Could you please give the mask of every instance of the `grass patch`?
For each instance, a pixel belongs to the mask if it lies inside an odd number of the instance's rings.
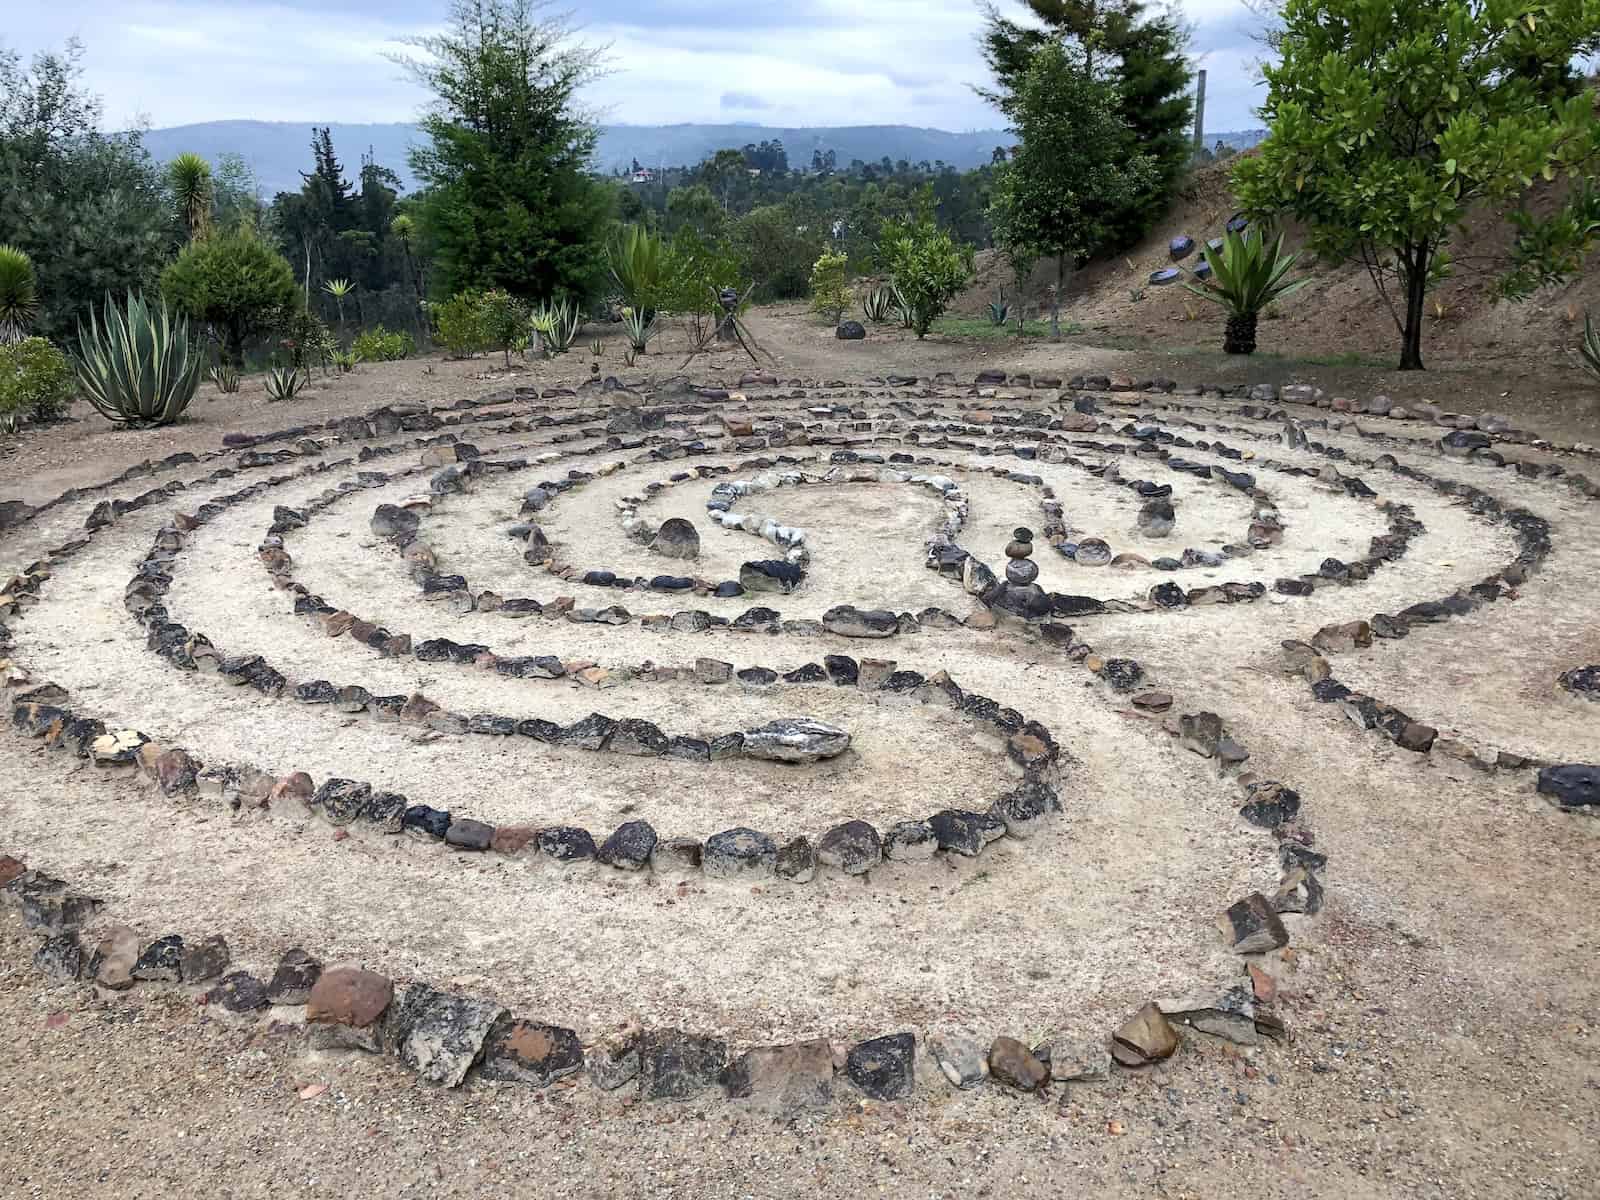
[[[930,332],[940,336],[990,341],[1018,339],[1018,332],[1015,321],[1008,320],[1003,326],[994,325],[987,317],[971,317],[943,316],[935,320]],[[1021,333],[1023,339],[1049,338],[1051,334],[1049,322],[1041,320],[1029,320],[1024,323]],[[1063,322],[1061,329],[1063,337],[1075,336],[1082,333],[1082,327],[1075,323]]]

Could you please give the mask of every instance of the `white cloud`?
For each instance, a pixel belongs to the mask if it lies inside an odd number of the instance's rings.
[[[635,124],[725,120],[732,110],[778,125],[913,123],[955,129],[992,127],[998,116],[971,92],[986,76],[976,41],[982,18],[974,0],[754,0],[719,24],[716,7],[677,0],[599,0],[581,11],[589,40],[611,43],[615,73],[593,85],[587,98],[611,119]],[[230,118],[357,122],[412,120],[425,97],[386,56],[402,37],[424,32],[443,15],[444,3],[294,0],[217,0],[201,5],[155,0],[65,0],[53,5],[32,4],[7,23],[6,43],[27,54],[77,35],[86,41],[87,84],[104,96],[107,124],[122,127],[141,115],[157,126]],[[1197,24],[1196,61],[1208,70],[1208,129],[1236,129],[1258,124],[1250,111],[1259,98],[1250,66],[1260,51],[1246,36],[1256,23],[1240,0],[1192,0],[1185,13]],[[728,93],[751,102],[742,110],[725,109],[721,101]]]

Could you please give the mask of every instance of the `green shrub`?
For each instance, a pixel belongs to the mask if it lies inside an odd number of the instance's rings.
[[[437,339],[452,358],[468,358],[483,351],[490,343],[481,293],[470,291],[457,292],[449,300],[430,306]]]
[[[679,315],[720,313],[717,295],[725,286],[739,288],[746,277],[735,248],[725,239],[706,237],[686,226],[675,234],[666,250],[655,307],[660,311]]]
[[[847,281],[848,259],[844,253],[825,251],[815,262],[810,277],[811,309],[827,319],[836,326],[851,306],[852,297]]]
[[[384,362],[405,359],[415,352],[414,340],[409,333],[402,331],[388,331],[380,324],[371,329],[363,331],[352,341],[351,352],[358,362]]]
[[[489,345],[501,349],[505,358],[505,364],[509,369],[511,350],[526,347],[530,328],[530,310],[524,301],[501,289],[493,289],[484,293],[480,301],[484,329]]]
[[[205,358],[189,340],[187,321],[174,317],[163,303],[152,310],[138,293],[128,293],[124,307],[119,307],[108,293],[105,300],[103,325],[91,309],[89,329],[79,328],[79,351],[74,364],[80,388],[96,410],[113,422],[135,426],[165,425],[178,419],[192,400],[205,366]]]
[[[48,418],[63,415],[70,402],[73,390],[71,367],[65,355],[44,338],[30,337],[14,343],[0,343],[0,432],[12,432],[24,417]]]
[[[933,322],[970,279],[972,267],[972,249],[959,243],[929,220],[889,227],[880,246],[880,256],[893,275],[894,284],[905,319],[919,339],[925,336]]]
[[[214,234],[189,243],[161,276],[162,296],[188,317],[210,325],[222,341],[225,358],[236,364],[243,362],[245,340],[273,329],[283,311],[297,306],[299,294],[289,262],[248,229],[243,227],[231,233]]]
[[[304,370],[315,364],[325,365],[338,344],[322,320],[304,307],[297,293],[292,302],[275,310],[270,318],[269,327],[276,341],[279,352],[296,368]]]

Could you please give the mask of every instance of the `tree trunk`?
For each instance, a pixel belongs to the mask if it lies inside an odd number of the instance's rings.
[[[1428,275],[1429,248],[1424,244],[1419,250],[1406,277],[1406,311],[1399,370],[1425,370],[1421,354],[1421,340],[1425,309],[1425,298]]]
[[[1243,313],[1228,316],[1225,324],[1224,353],[1232,355],[1252,355],[1256,348],[1256,338],[1258,319],[1258,313]]]
[[[1065,284],[1065,254],[1058,254],[1057,264],[1058,268],[1056,286],[1052,296],[1051,331],[1053,341],[1061,341],[1060,316],[1061,302]]]

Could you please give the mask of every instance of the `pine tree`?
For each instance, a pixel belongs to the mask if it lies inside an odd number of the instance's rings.
[[[1115,89],[1115,113],[1125,127],[1128,153],[1149,155],[1155,167],[1145,183],[1107,220],[1107,250],[1121,249],[1142,237],[1168,208],[1189,163],[1193,109],[1189,94],[1191,73],[1185,54],[1189,35],[1172,12],[1151,13],[1146,0],[1026,0],[1030,12],[1045,28],[1025,26],[1003,17],[993,5],[985,6],[985,27],[980,39],[985,58],[996,79],[996,87],[978,92],[1013,117],[1018,86],[1035,51],[1050,41],[1064,39],[1078,48],[1083,69],[1093,77],[1109,79]]]

